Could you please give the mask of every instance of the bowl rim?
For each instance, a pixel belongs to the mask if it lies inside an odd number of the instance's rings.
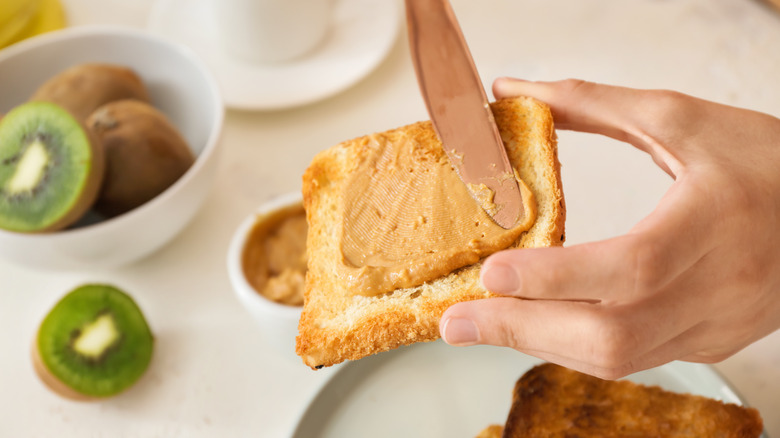
[[[149,31],[123,26],[97,25],[86,25],[66,28],[45,33],[19,42],[0,51],[0,63],[47,45],[74,40],[108,36],[141,41],[145,44],[161,45],[170,51],[175,52],[192,64],[201,75],[207,84],[208,97],[215,110],[215,117],[211,120],[208,137],[193,164],[177,181],[160,194],[143,204],[123,214],[81,227],[42,233],[23,233],[0,229],[0,236],[23,239],[74,239],[97,232],[106,232],[114,228],[121,227],[123,223],[131,221],[149,209],[173,196],[202,170],[214,156],[220,141],[226,111],[220,88],[213,74],[204,61],[189,47]]]
[[[302,203],[302,194],[298,192],[289,192],[271,198],[257,207],[253,213],[244,218],[234,233],[228,248],[227,263],[228,276],[235,293],[242,303],[251,302],[253,307],[262,307],[268,311],[278,312],[280,315],[299,318],[303,306],[292,306],[279,303],[267,298],[257,291],[249,283],[243,271],[243,253],[250,233],[258,219],[274,211]]]

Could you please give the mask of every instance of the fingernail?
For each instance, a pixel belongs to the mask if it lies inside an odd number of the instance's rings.
[[[447,343],[451,345],[460,345],[458,346],[472,345],[477,343],[479,339],[479,330],[472,320],[463,318],[450,318],[444,324],[442,336]]]
[[[500,294],[504,294],[518,291],[520,288],[520,280],[515,270],[511,267],[503,264],[498,263],[496,264],[489,264],[483,267],[481,274],[481,280],[484,288],[492,292]]]

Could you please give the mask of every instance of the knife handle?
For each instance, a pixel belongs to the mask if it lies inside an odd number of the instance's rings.
[[[482,100],[486,102],[487,98],[479,78],[478,73],[455,15],[448,0],[405,0],[411,53],[423,95],[446,92],[447,88],[446,78],[427,78],[425,73],[438,70],[434,68],[425,68],[426,65],[450,65],[457,66],[452,72],[453,76],[465,77],[482,91]],[[432,90],[425,89],[437,87],[440,89]],[[424,45],[418,42],[425,39]],[[457,50],[449,50],[454,47],[460,48]]]

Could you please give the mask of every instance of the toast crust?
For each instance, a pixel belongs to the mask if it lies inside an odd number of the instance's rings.
[[[307,239],[308,265],[304,303],[296,345],[296,352],[311,368],[320,368],[418,342],[432,341],[439,338],[438,323],[443,312],[454,303],[494,296],[479,285],[480,262],[458,269],[447,275],[415,287],[406,288],[371,297],[352,294],[339,280],[335,268],[341,257],[338,236],[342,220],[339,197],[344,184],[366,153],[369,137],[365,136],[341,143],[318,154],[303,175],[303,200],[309,226]],[[564,240],[565,208],[553,121],[548,107],[532,98],[520,97],[495,101],[491,106],[511,163],[536,198],[537,218],[533,226],[519,237],[511,247],[524,248],[562,245]],[[441,143],[428,120],[381,133],[388,139],[414,138],[423,147],[441,149]]]
[[[543,437],[615,438],[630,436],[655,437],[695,437],[750,438],[759,437],[763,429],[762,420],[757,410],[723,402],[697,395],[674,393],[655,386],[645,386],[627,380],[606,381],[546,362],[527,371],[515,384],[512,403],[502,438]]]

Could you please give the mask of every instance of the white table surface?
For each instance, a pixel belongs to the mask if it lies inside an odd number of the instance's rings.
[[[300,189],[300,176],[315,153],[346,139],[427,118],[410,61],[404,27],[390,55],[373,73],[342,94],[305,107],[277,112],[227,112],[223,141],[223,151],[217,183],[195,220],[167,246],[140,262],[113,270],[44,272],[0,262],[0,437],[143,437],[284,436],[316,389],[336,370],[312,371],[296,361],[269,352],[263,335],[232,294],[225,267],[225,256],[230,236],[243,218],[271,196]],[[452,0],[484,82],[503,75],[539,79],[578,78],[638,87],[674,89],[717,101],[780,115],[780,14],[753,0],[480,0]],[[65,401],[46,390],[35,376],[29,361],[29,344],[42,317],[59,297],[79,282],[113,282],[134,295],[146,314],[157,337],[156,353],[148,373],[129,391],[112,400],[88,404]],[[568,209],[568,245],[622,234],[651,210],[671,182],[643,153],[602,137],[560,132],[559,144]],[[776,332],[715,366],[750,404],[761,410],[769,436],[780,437],[780,332]],[[65,0],[71,25],[101,23],[145,27],[152,0]]]

